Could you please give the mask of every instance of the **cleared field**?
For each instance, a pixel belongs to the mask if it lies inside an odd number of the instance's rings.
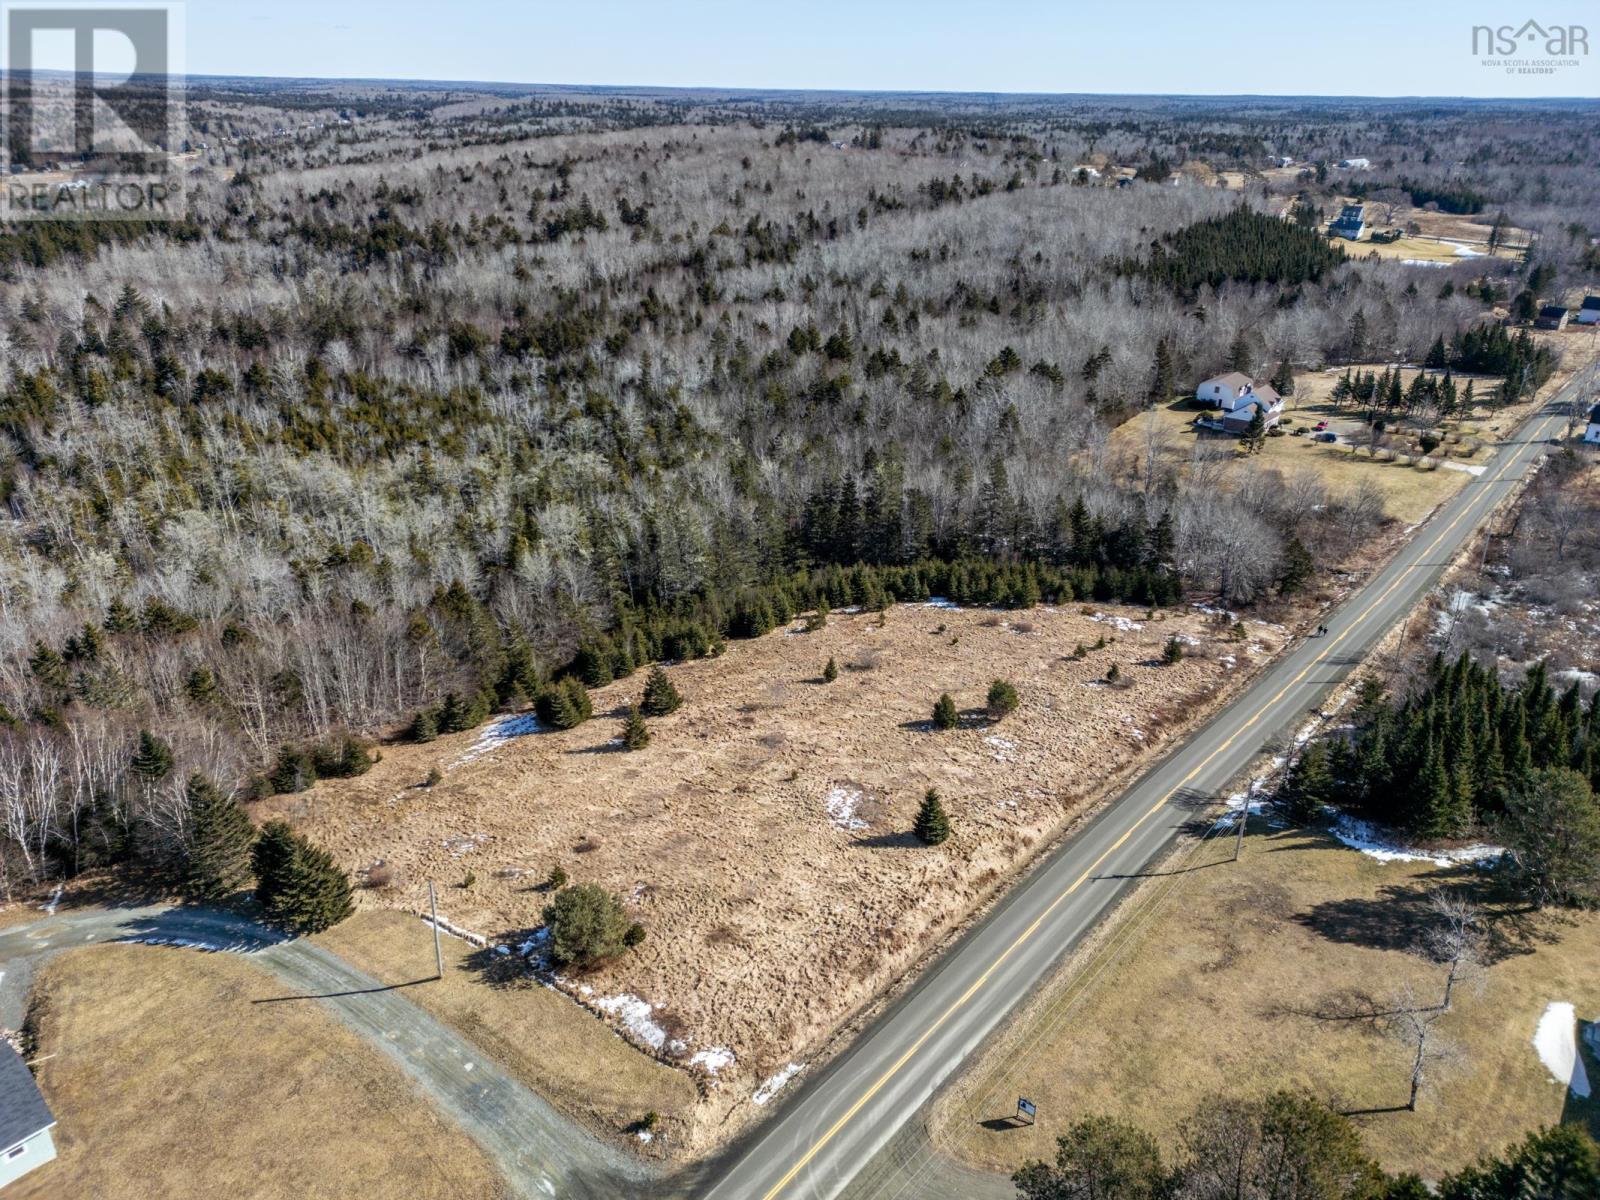
[[[406,998],[460,1031],[498,1062],[556,1105],[600,1128],[619,1131],[654,1110],[668,1127],[687,1122],[699,1096],[690,1076],[640,1052],[596,1017],[565,997],[524,977],[517,983],[505,972],[500,957],[448,936],[443,939],[445,978],[411,988]],[[315,939],[344,959],[382,981],[405,981],[434,974],[433,932],[413,915],[387,910],[363,912]]]
[[[724,657],[669,668],[686,703],[676,714],[652,722],[654,740],[646,751],[617,752],[618,711],[640,694],[641,677],[595,691],[596,720],[569,732],[532,733],[528,718],[419,746],[394,746],[368,775],[266,803],[260,815],[287,814],[356,870],[383,859],[396,874],[388,890],[363,893],[363,905],[421,910],[430,876],[442,883],[441,910],[452,922],[512,946],[539,924],[551,867],[617,891],[649,931],[647,942],[616,963],[567,984],[568,990],[703,1077],[714,1109],[731,1107],[790,1062],[806,1062],[845,1021],[896,981],[1064,827],[1251,674],[1250,663],[1274,653],[1286,632],[1254,621],[1240,642],[1205,615],[1077,606],[1007,614],[904,605],[879,615],[836,613],[814,634],[790,630],[731,645]],[[955,833],[946,845],[927,849],[909,835],[915,810],[928,786],[942,791]],[[1022,707],[996,725],[976,714],[994,677],[1014,681]],[[969,714],[960,730],[933,732],[928,713],[944,690]],[[1154,661],[1171,633],[1192,639],[1191,654],[1172,667]],[[1128,687],[1107,687],[1101,679],[1115,661]],[[818,678],[830,656],[842,667],[833,685]],[[1110,645],[1074,660],[1073,649],[1105,637]],[[434,788],[417,786],[437,766],[445,776]]]
[[[1494,922],[1500,952],[1481,995],[1458,990],[1454,1009],[1440,1018],[1435,1033],[1460,1051],[1457,1065],[1439,1068],[1416,1113],[1406,1112],[1411,1052],[1388,1034],[1382,1011],[1392,1010],[1395,989],[1410,982],[1420,998],[1440,995],[1444,969],[1413,950],[1427,919],[1426,896],[1439,885],[1471,883],[1460,869],[1374,859],[1313,831],[1268,829],[1253,825],[1242,864],[1230,864],[1231,837],[1179,851],[1173,866],[1189,869],[1157,879],[1133,900],[1071,971],[1064,971],[939,1104],[933,1127],[940,1148],[974,1165],[1008,1171],[1031,1157],[1053,1157],[1054,1137],[1083,1115],[1108,1112],[1138,1122],[1170,1145],[1180,1123],[1210,1095],[1262,1093],[1280,1087],[1305,1087],[1343,1110],[1394,1109],[1359,1117],[1368,1145],[1387,1167],[1437,1177],[1541,1124],[1578,1119],[1600,1133],[1600,1105],[1577,1098],[1545,1068],[1534,1048],[1534,1033],[1551,1002],[1573,1003],[1582,1019],[1600,1018],[1600,915],[1530,917],[1498,906]],[[1021,1094],[1038,1102],[1038,1126],[1013,1128],[1005,1120]]]
[[[40,1086],[57,1119],[58,1160],[7,1188],[7,1200],[39,1200],[67,1196],[115,1200],[207,1200],[219,1196],[290,1200],[398,1193],[425,1198],[479,1198],[505,1195],[499,1177],[475,1145],[418,1098],[400,1072],[315,1003],[253,1004],[283,991],[274,978],[238,956],[149,946],[107,945],[70,951],[48,962],[35,986]]]

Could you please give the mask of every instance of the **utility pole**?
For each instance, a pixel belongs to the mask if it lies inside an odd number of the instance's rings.
[[[429,891],[431,922],[433,934],[436,963],[436,979],[442,979],[443,973],[443,963],[436,903],[436,899],[434,882],[429,880]]]

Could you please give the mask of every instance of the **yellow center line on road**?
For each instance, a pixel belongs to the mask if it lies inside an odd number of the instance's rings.
[[[1171,799],[1291,691],[1378,608],[1475,507],[1476,497],[1434,537],[1433,541],[1369,604],[1311,659],[1297,674],[1143,814],[1071,884],[1056,896],[1032,923],[1008,945],[963,994],[952,1003],[761,1198],[773,1200],[904,1067],[945,1023],[977,994],[1012,954],[1029,941],[1055,910],[1097,872],[1100,866]],[[1483,494],[1503,477],[1516,460],[1515,448],[1508,448],[1506,460],[1493,475],[1482,480]]]

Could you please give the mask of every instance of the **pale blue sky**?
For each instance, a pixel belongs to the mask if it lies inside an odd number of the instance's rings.
[[[188,69],[195,74],[436,79],[558,83],[956,91],[1600,97],[1600,57],[1594,50],[1553,75],[1513,75],[1472,53],[1473,25],[1585,23],[1591,44],[1600,40],[1600,7],[1589,0],[1340,0],[1336,3],[1248,0],[1202,2],[1045,0],[804,0],[784,4],[752,0],[437,0],[188,0]]]

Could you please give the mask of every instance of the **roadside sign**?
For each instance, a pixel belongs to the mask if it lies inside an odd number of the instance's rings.
[[[1033,1102],[1025,1098],[1018,1098],[1017,1117],[1018,1121],[1025,1120],[1030,1125],[1035,1123],[1037,1108]]]

